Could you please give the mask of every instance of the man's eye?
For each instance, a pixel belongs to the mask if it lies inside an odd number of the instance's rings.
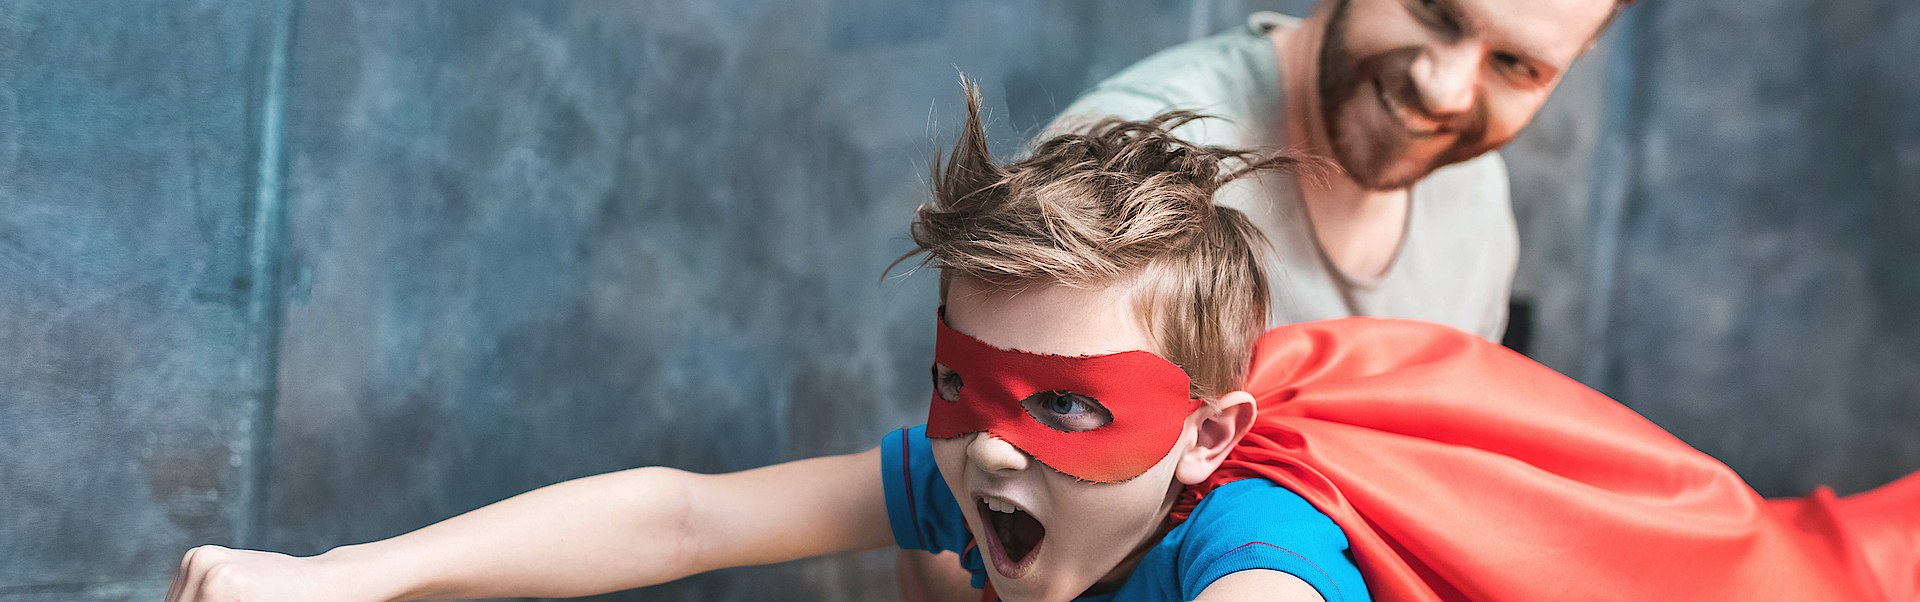
[[[963,382],[960,376],[942,364],[935,363],[932,367],[932,378],[936,393],[945,401],[954,402],[958,401]]]
[[[1064,432],[1084,432],[1106,425],[1112,421],[1112,414],[1093,399],[1084,395],[1063,391],[1047,391],[1034,394],[1020,402],[1032,418],[1046,426]]]
[[[1436,0],[1414,0],[1406,6],[1410,14],[1423,25],[1447,38],[1453,38],[1459,36],[1463,31],[1462,22],[1451,5],[1443,5]]]
[[[1502,71],[1522,79],[1533,79],[1537,73],[1526,61],[1515,55],[1503,52],[1496,52],[1493,56],[1496,66]]]

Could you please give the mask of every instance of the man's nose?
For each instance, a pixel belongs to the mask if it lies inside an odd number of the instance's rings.
[[[1017,472],[1027,468],[1031,460],[1025,453],[999,437],[984,432],[977,434],[968,448],[969,457],[975,465],[989,472]]]
[[[1424,109],[1433,116],[1443,116],[1464,113],[1472,108],[1475,83],[1480,64],[1478,46],[1467,41],[1462,43],[1432,47],[1415,59],[1410,74]]]

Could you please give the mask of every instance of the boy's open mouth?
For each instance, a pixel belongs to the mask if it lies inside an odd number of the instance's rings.
[[[1015,579],[1026,572],[1045,533],[1045,528],[1038,520],[1022,509],[1009,503],[996,500],[993,504],[1006,511],[997,510],[983,497],[976,500],[979,514],[989,533],[989,545],[995,565],[1003,576]]]

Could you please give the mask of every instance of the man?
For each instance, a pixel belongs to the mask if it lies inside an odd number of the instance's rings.
[[[1266,12],[1253,15],[1246,26],[1160,52],[1103,81],[1067,108],[1040,138],[1082,128],[1106,116],[1138,120],[1175,108],[1221,117],[1192,123],[1174,132],[1193,143],[1241,148],[1296,147],[1340,167],[1339,173],[1304,182],[1283,174],[1242,179],[1217,193],[1217,203],[1244,211],[1271,241],[1272,321],[1274,325],[1354,315],[1403,317],[1443,322],[1496,341],[1504,333],[1518,244],[1504,164],[1497,151],[1531,119],[1565,72],[1631,0],[1326,0],[1302,20]],[[901,552],[900,579],[907,599],[958,599],[968,593],[943,562],[921,552]]]
[[[1177,133],[1195,143],[1235,147],[1299,147],[1338,166],[1343,173],[1304,183],[1284,174],[1246,181],[1220,193],[1220,202],[1249,213],[1273,242],[1275,324],[1356,315],[1391,316],[1440,321],[1497,341],[1503,332],[1518,246],[1504,163],[1493,150],[1505,144],[1531,119],[1565,71],[1629,0],[1343,0],[1323,2],[1305,20],[1259,12],[1245,27],[1163,51],[1102,82],[1065,110],[1048,134],[1077,128],[1103,115],[1139,120],[1168,109],[1185,109],[1222,118],[1190,125]]]

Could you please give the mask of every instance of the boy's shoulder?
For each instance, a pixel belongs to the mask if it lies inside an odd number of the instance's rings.
[[[1268,479],[1257,477],[1250,477],[1219,486],[1202,498],[1183,527],[1206,533],[1252,533],[1266,530],[1266,525],[1277,524],[1292,527],[1315,525],[1333,526],[1342,546],[1346,544],[1344,536],[1327,516],[1298,494]]]
[[[923,425],[895,430],[884,436],[880,445],[882,481],[889,523],[897,546],[902,549],[935,552],[951,551],[959,555],[962,565],[972,576],[972,587],[981,588],[986,584],[984,560],[966,525],[964,514],[939,471],[931,450],[931,444]]]
[[[1142,563],[1142,569],[1156,573],[1149,575],[1136,571],[1135,579],[1170,581],[1166,593],[1177,593],[1184,599],[1193,599],[1219,578],[1241,570],[1264,569],[1289,573],[1311,584],[1328,602],[1368,600],[1365,585],[1348,551],[1348,540],[1338,525],[1302,497],[1272,481],[1255,477],[1227,483],[1208,493],[1194,509],[1188,519],[1172,530]],[[1148,567],[1149,562],[1165,566]]]

